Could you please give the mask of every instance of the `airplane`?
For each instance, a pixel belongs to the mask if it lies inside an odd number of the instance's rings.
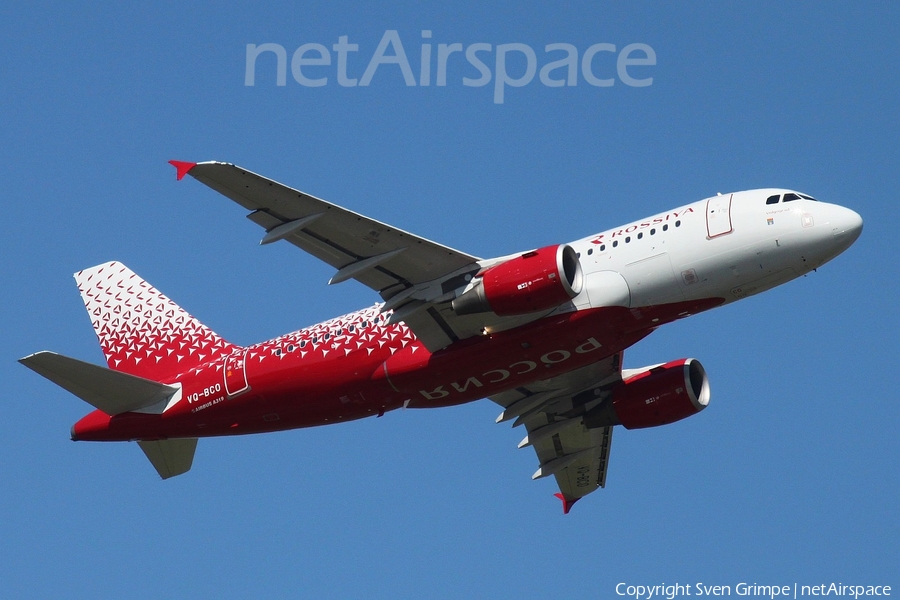
[[[136,441],[163,480],[190,470],[200,437],[251,434],[325,425],[385,414],[394,409],[444,407],[488,398],[503,408],[496,421],[526,428],[519,448],[533,447],[540,464],[532,478],[555,477],[564,514],[585,495],[605,486],[614,428],[638,429],[669,424],[701,412],[711,400],[708,376],[698,359],[684,358],[634,369],[623,368],[624,351],[663,325],[767,290],[814,270],[849,248],[860,234],[864,223],[855,211],[788,189],[761,189],[716,195],[575,241],[484,259],[447,247],[298,191],[230,163],[171,161],[179,181],[188,175],[239,204],[264,231],[261,245],[285,240],[336,268],[329,285],[353,279],[377,291],[383,303],[244,348],[224,340],[120,262],[109,262],[75,273],[76,282],[107,361],[107,368],[44,350],[20,359],[21,363],[95,407],[71,428],[74,441]]]

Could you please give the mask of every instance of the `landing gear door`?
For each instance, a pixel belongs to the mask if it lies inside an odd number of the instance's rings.
[[[243,350],[242,352],[230,355],[225,358],[224,369],[224,381],[226,393],[228,397],[235,396],[248,390],[249,386],[246,374],[246,362],[247,350]]]
[[[728,195],[720,195],[709,199],[707,203],[706,215],[708,235],[708,239],[710,239],[730,233],[733,231],[730,212],[733,193]]]

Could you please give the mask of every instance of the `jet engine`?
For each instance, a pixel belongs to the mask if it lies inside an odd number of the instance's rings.
[[[581,292],[583,281],[581,265],[575,250],[569,245],[562,244],[545,247],[531,251],[486,269],[469,289],[452,301],[452,307],[457,314],[462,315],[491,311],[500,316],[520,315],[554,308],[573,298]]]
[[[698,413],[707,406],[710,398],[709,382],[704,367],[695,359],[680,359],[642,370],[626,377],[612,389],[610,397],[599,406],[585,415],[585,424],[590,428],[620,424],[629,429],[653,427],[672,423]]]

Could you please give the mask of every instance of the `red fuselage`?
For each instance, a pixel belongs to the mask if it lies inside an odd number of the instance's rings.
[[[725,301],[721,297],[638,309],[615,307],[582,310],[553,315],[511,330],[462,340],[432,355],[403,323],[387,325],[387,316],[374,307],[245,348],[196,367],[162,382],[181,385],[181,399],[162,414],[126,413],[112,417],[97,409],[78,422],[72,429],[73,440],[112,441],[248,434],[322,425],[379,415],[399,407],[424,408],[450,406],[465,403],[568,372],[624,350],[663,324],[716,306]]]

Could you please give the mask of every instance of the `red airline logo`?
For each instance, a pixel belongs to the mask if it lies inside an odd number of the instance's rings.
[[[681,218],[686,214],[695,212],[691,206],[686,208],[674,211],[664,215],[650,219],[650,220],[632,224],[614,231],[609,237],[612,238],[632,233],[640,229],[645,229],[657,225],[664,224],[673,219]],[[605,233],[599,235],[590,242],[598,245],[605,242]]]

